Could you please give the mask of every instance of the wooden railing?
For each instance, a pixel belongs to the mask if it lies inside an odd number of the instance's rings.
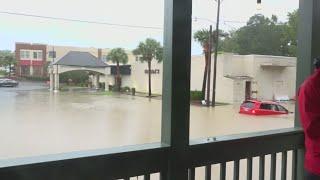
[[[226,180],[226,162],[233,162],[233,179],[238,180],[239,178],[240,160],[245,160],[246,166],[246,180],[253,180],[253,157],[259,157],[259,169],[258,167],[259,180],[265,179],[265,166],[266,164],[265,159],[266,155],[270,155],[270,163],[268,169],[270,169],[270,179],[275,180],[276,175],[276,171],[281,171],[281,179],[283,180],[287,179],[287,152],[292,150],[292,179],[296,179],[297,167],[297,161],[298,151],[304,148],[303,140],[304,138],[301,129],[298,128],[286,129],[264,132],[237,135],[214,138],[210,138],[193,141],[191,142],[190,151],[190,157],[194,157],[190,160],[189,177],[190,180],[196,179],[194,177],[195,167],[205,166],[205,179],[207,180],[211,179],[212,175],[211,165],[218,164],[220,168],[219,176],[221,180]],[[280,167],[276,168],[277,152],[282,158]]]
[[[96,180],[103,179],[128,179],[131,177],[142,176],[145,180],[150,179],[150,174],[156,173],[160,174],[157,179],[165,180],[169,178],[167,174],[169,155],[171,148],[165,145],[158,143],[125,147],[102,150],[76,152],[54,155],[43,156],[30,158],[10,159],[0,161],[0,180],[88,180],[92,179]],[[191,141],[187,153],[189,158],[185,159],[184,166],[189,169],[189,180],[195,179],[195,167],[205,166],[205,179],[208,180],[213,176],[211,169],[211,165],[216,164],[220,164],[220,172],[219,176],[221,180],[226,179],[226,162],[234,161],[234,170],[233,177],[235,180],[239,179],[240,159],[247,159],[247,180],[252,179],[252,157],[259,157],[259,175],[260,179],[264,179],[265,155],[271,154],[271,166],[270,177],[274,180],[276,171],[281,170],[282,174],[282,179],[286,179],[286,174],[283,170],[287,169],[287,151],[293,150],[293,157],[292,166],[294,170],[297,165],[296,157],[298,149],[303,149],[303,134],[300,129],[292,128],[265,132],[226,136],[213,138],[200,139]],[[276,168],[276,153],[283,153],[281,167]]]

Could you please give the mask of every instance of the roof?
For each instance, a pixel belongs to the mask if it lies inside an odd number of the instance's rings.
[[[265,103],[270,104],[274,104],[278,105],[279,103],[271,101],[266,101],[252,100],[246,100],[245,102],[259,103]]]
[[[74,51],[70,51],[70,52],[54,63],[52,64],[57,65],[63,65],[72,66],[89,67],[98,68],[103,67],[107,67],[108,65],[94,56],[90,53],[86,52]]]

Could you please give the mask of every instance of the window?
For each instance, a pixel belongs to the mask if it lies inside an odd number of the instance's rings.
[[[37,52],[33,52],[33,57],[34,59],[38,59],[38,55]]]
[[[56,51],[49,51],[49,58],[56,58]]]
[[[282,106],[280,105],[277,106],[279,111],[283,111],[287,112],[288,110]]]
[[[246,102],[242,104],[243,107],[251,109],[254,107],[254,103],[252,102]]]
[[[42,59],[43,57],[43,55],[42,51],[39,51],[38,54],[38,59]]]
[[[42,54],[43,56],[42,51],[34,51],[33,54],[33,59],[40,60],[42,60]]]
[[[30,74],[30,67],[28,66],[21,66],[21,75],[24,76],[29,76]]]
[[[278,111],[278,109],[277,105],[271,104],[261,104],[260,109],[268,110],[277,111]]]
[[[20,50],[20,58],[23,59],[30,59],[30,51],[26,50]]]

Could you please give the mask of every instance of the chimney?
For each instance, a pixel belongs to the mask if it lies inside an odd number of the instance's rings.
[[[102,49],[100,48],[98,48],[98,59],[101,60],[102,60]]]

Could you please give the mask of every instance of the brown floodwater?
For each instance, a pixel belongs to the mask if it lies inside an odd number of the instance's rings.
[[[72,89],[68,91],[62,91],[58,93],[49,92],[44,84],[23,82],[18,88],[0,88],[0,159],[4,159],[18,157],[33,156],[83,150],[97,149],[136,144],[156,142],[160,142],[161,114],[161,100],[141,97],[135,97],[127,95],[111,95],[104,92],[97,92],[86,90],[78,90]],[[292,127],[293,125],[294,114],[275,116],[262,116],[260,117],[238,114],[239,105],[227,105],[211,108],[195,106],[191,106],[190,112],[191,125],[190,138],[195,138],[252,132]],[[294,111],[294,103],[287,103],[283,105],[291,111]]]

